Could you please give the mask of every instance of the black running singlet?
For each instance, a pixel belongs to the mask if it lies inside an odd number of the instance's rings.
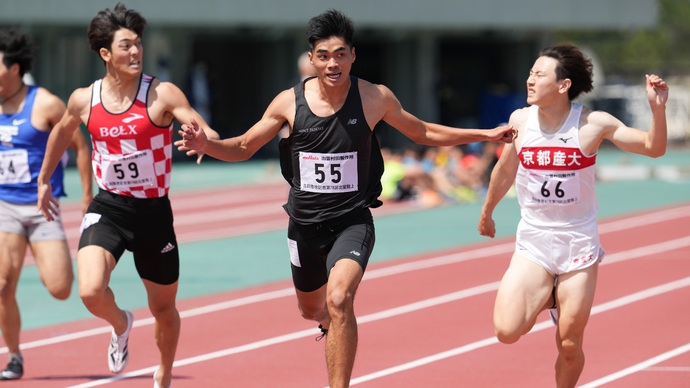
[[[320,222],[338,217],[359,209],[381,206],[381,202],[377,199],[381,192],[381,184],[380,179],[383,172],[383,162],[377,138],[367,124],[364,114],[356,76],[351,76],[351,86],[345,103],[339,111],[329,117],[320,117],[311,112],[304,95],[304,81],[294,87],[296,111],[293,129],[289,137],[281,140],[279,145],[282,174],[291,186],[289,197],[284,207],[290,217],[297,222],[304,223]]]

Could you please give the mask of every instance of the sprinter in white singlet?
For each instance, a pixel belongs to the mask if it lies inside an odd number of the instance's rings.
[[[491,237],[495,236],[495,225],[492,216],[495,207],[515,182],[522,216],[517,232],[516,250],[499,287],[494,308],[494,327],[497,338],[504,343],[513,343],[531,330],[540,312],[547,308],[557,327],[556,387],[575,387],[584,366],[583,338],[593,301],[599,263],[603,256],[595,219],[598,207],[595,192],[594,163],[599,145],[606,139],[623,150],[657,158],[665,153],[667,136],[665,112],[668,90],[666,83],[656,75],[646,75],[646,90],[652,114],[652,125],[647,132],[627,126],[607,112],[595,111],[571,102],[581,94],[592,90],[592,64],[577,47],[569,45],[559,45],[542,50],[527,79],[527,103],[532,106],[514,111],[509,122],[519,133],[516,141],[506,146],[492,173],[489,188],[478,225],[479,234]]]

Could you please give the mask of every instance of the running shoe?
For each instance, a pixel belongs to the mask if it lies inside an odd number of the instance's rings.
[[[111,339],[108,351],[108,362],[110,371],[114,373],[120,373],[126,366],[129,360],[128,345],[128,339],[132,325],[134,320],[133,315],[130,311],[125,310],[127,318],[127,329],[123,334],[118,336],[113,329],[111,335]]]
[[[21,378],[23,374],[23,363],[19,358],[13,357],[10,361],[5,369],[0,374],[0,380],[16,380]]]
[[[157,374],[159,370],[159,368],[157,368],[154,373],[153,376],[154,386],[152,387],[157,388],[161,388],[158,384],[156,378]],[[172,384],[171,384],[167,386],[170,388]]]
[[[319,341],[325,337],[328,333],[328,329],[324,329],[321,324],[317,327],[320,329],[321,333],[318,337],[315,338],[316,341]]]

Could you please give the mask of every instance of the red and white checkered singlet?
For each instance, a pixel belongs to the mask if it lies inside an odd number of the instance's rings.
[[[151,122],[148,115],[146,101],[150,85],[154,77],[142,73],[139,89],[135,100],[131,107],[122,113],[114,114],[107,111],[101,101],[101,80],[94,81],[91,108],[87,128],[91,135],[93,151],[92,164],[96,182],[100,188],[121,195],[139,198],[157,198],[165,195],[169,192],[172,162],[172,124],[167,127],[160,127]]]

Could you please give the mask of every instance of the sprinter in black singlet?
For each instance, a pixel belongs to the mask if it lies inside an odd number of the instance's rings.
[[[349,387],[358,341],[353,303],[355,293],[365,270],[374,242],[374,227],[370,208],[380,206],[381,178],[383,163],[378,143],[372,131],[378,122],[385,121],[415,142],[428,145],[456,145],[480,141],[512,141],[515,133],[508,125],[488,130],[453,128],[424,122],[405,111],[393,93],[387,88],[349,75],[355,57],[353,42],[354,28],[351,20],[338,11],[330,10],[311,19],[306,33],[310,49],[308,57],[318,74],[279,94],[269,106],[261,120],[242,135],[224,140],[208,140],[193,119],[180,130],[181,140],[175,143],[180,150],[201,151],[224,161],[239,161],[247,159],[279,133],[286,122],[291,129],[289,136],[280,141],[282,173],[292,186],[285,209],[289,215],[288,240],[293,276],[300,312],[304,318],[319,322],[323,335],[327,333],[326,352],[330,387]]]

